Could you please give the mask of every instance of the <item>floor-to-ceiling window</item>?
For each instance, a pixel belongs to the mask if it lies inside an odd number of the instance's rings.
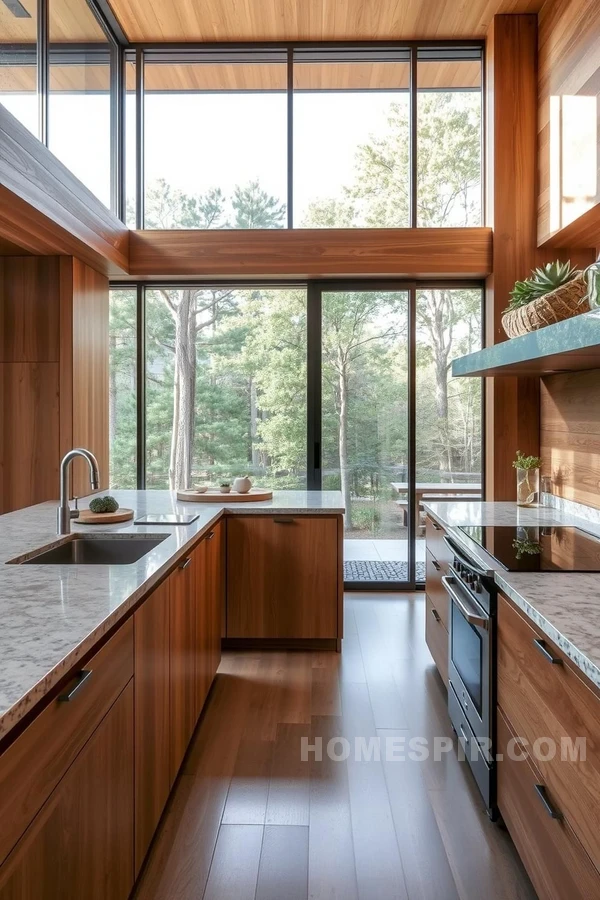
[[[35,135],[39,136],[38,59],[37,44],[38,23],[37,18],[37,0],[13,0],[12,3],[0,3],[0,102]]]
[[[112,487],[178,488],[198,484],[215,485],[249,473],[257,484],[280,489],[342,490],[345,508],[345,581],[359,587],[403,587],[424,580],[424,501],[450,499],[460,501],[482,496],[481,381],[451,378],[451,360],[482,346],[482,286],[454,283],[312,283],[301,285],[126,285],[111,290],[110,375],[111,480]]]

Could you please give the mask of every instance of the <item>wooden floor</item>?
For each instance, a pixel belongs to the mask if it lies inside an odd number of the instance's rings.
[[[347,900],[511,900],[536,897],[506,831],[488,821],[466,764],[459,763],[454,749],[439,761],[387,761],[383,741],[381,761],[357,761],[353,751],[346,762],[333,762],[324,751],[331,737],[423,737],[427,739],[452,735],[446,709],[445,691],[424,642],[424,594],[352,595],[346,597],[346,627],[342,653],[227,653],[136,892],[137,900]],[[323,762],[301,762],[301,737],[323,738]]]

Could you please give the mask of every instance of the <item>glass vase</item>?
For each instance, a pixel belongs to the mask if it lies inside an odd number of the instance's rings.
[[[517,494],[517,505],[525,507],[535,507],[539,505],[540,487],[540,472],[539,468],[516,468]]]

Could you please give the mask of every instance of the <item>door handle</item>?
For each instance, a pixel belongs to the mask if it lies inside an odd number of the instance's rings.
[[[291,517],[274,517],[273,521],[276,524],[287,525],[294,524],[295,520]]]
[[[72,687],[68,690],[57,697],[60,702],[70,702],[85,683],[91,676],[93,670],[81,670],[75,677]]]
[[[561,812],[555,808],[548,797],[545,785],[539,784],[534,784],[535,790],[544,807],[551,818],[559,820],[563,818],[563,816]]]
[[[555,664],[562,665],[562,659],[553,655],[547,647],[545,642],[542,638],[537,638],[532,641],[536,647],[550,663]]]
[[[479,615],[468,607],[461,597],[451,586],[453,580],[447,576],[443,576],[441,580],[450,598],[466,621],[474,626],[485,630],[489,630],[489,618]]]
[[[182,570],[186,569],[189,566],[191,562],[191,557],[187,557],[183,562],[179,564],[179,568]]]
[[[432,607],[431,612],[435,620],[438,624],[441,620],[441,618],[437,610],[438,609],[433,608]]]
[[[432,563],[436,571],[441,571],[441,567],[439,563],[434,559],[432,559]]]
[[[210,532],[209,532],[207,536],[207,540],[210,540],[214,538],[216,532],[212,531]]]
[[[443,530],[442,526],[441,526],[432,519],[430,518],[431,523],[433,527],[435,530],[439,531]]]

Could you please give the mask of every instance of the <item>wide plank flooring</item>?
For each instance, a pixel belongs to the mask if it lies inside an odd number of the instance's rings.
[[[224,658],[139,883],[135,900],[352,900],[536,900],[534,892],[506,831],[488,820],[466,764],[458,762],[455,746],[438,760],[399,759],[403,740],[452,738],[444,688],[424,642],[424,594],[350,595],[345,598],[345,635],[342,652],[229,652]],[[301,739],[324,746],[321,762],[312,754],[302,762]],[[356,738],[364,749],[378,737],[381,754],[355,756]],[[326,753],[329,741],[334,756],[345,756],[341,737],[350,743],[351,754],[338,762]]]

